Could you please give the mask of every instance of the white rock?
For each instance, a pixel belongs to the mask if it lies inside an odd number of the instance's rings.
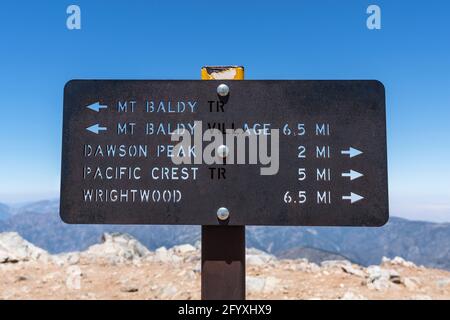
[[[266,293],[270,293],[277,290],[280,286],[281,280],[277,278],[270,276],[266,278],[264,287],[263,292]]]
[[[298,258],[300,259],[296,259],[292,260],[295,261],[297,263],[309,263],[309,260],[305,258]]]
[[[367,271],[369,280],[373,282],[373,281],[381,279],[385,279],[388,280],[392,277],[396,277],[399,276],[398,272],[394,270],[382,268],[379,266],[373,265],[375,266],[370,266],[365,270]]]
[[[342,300],[368,300],[365,296],[358,294],[355,293],[350,291],[348,291],[339,299]]]
[[[0,263],[3,263],[8,262],[9,256],[9,254],[8,253],[4,251],[0,251]],[[0,250],[2,250],[1,248]]]
[[[309,273],[316,273],[320,271],[320,267],[316,264],[314,263],[310,263],[305,259],[298,259],[301,261],[296,263],[294,269],[298,271]]]
[[[266,261],[261,257],[257,255],[247,255],[246,258],[246,264],[249,265],[260,266],[264,266],[266,263]]]
[[[178,254],[184,254],[197,251],[195,250],[197,249],[193,246],[189,244],[181,244],[183,245],[178,245],[173,247],[173,251]]]
[[[385,256],[383,256],[381,260],[381,263],[384,264],[390,263],[391,259]]]
[[[146,257],[150,253],[149,250],[133,237],[127,234],[115,233],[110,234],[105,232],[102,237],[102,243],[91,246],[85,251],[80,254],[89,258],[103,258],[112,263],[120,263]]]
[[[174,253],[174,250],[168,250],[164,247],[157,248],[151,260],[155,262],[159,262],[173,264],[177,264],[181,262],[182,258]]]
[[[186,278],[190,280],[194,280],[197,279],[197,275],[194,271],[190,270],[192,271],[188,271],[186,275]]]
[[[383,257],[382,260],[382,264],[387,264],[394,265],[411,268],[417,268],[417,267],[413,262],[407,261],[401,257],[397,256],[393,259],[390,259],[386,257]]]
[[[342,270],[346,273],[360,277],[366,277],[366,273],[358,266],[356,266],[349,264],[351,265],[343,265],[341,266]]]
[[[415,290],[419,287],[420,283],[418,279],[405,277],[401,279],[402,284],[408,289],[411,290]]]
[[[65,264],[65,259],[61,258],[58,256],[53,256],[52,258],[52,262],[56,265],[60,267],[64,266]]]
[[[156,248],[154,256],[154,260],[160,262],[169,262],[169,255],[168,251],[165,247],[161,247],[157,249]]]
[[[332,269],[333,268],[341,268],[342,266],[346,266],[351,265],[351,262],[347,260],[328,260],[321,262],[321,267],[326,268]]]
[[[277,261],[276,257],[263,251],[253,248],[247,248],[246,251],[246,264],[251,265],[260,266],[264,266]]]
[[[366,270],[368,274],[367,285],[370,289],[380,290],[384,290],[390,287],[391,283],[401,284],[401,278],[398,272],[394,270],[390,269],[381,268],[380,266],[369,266]]]
[[[450,285],[450,278],[441,278],[436,281],[436,286],[440,288],[444,288]]]
[[[201,260],[201,256],[200,252],[196,250],[195,252],[191,252],[183,257],[184,261],[188,263],[190,262],[195,263],[199,262]]]
[[[201,271],[201,262],[199,262],[195,264],[193,270],[191,270],[195,273],[200,273]]]
[[[174,286],[170,284],[162,288],[161,289],[159,293],[159,298],[162,299],[173,299],[178,292],[178,289]]]
[[[24,239],[16,232],[6,232],[4,233],[0,233],[0,263],[6,263],[10,262],[13,263],[21,261],[31,261],[48,262],[50,259],[50,255],[44,250],[35,246]]]
[[[258,293],[263,291],[264,289],[265,284],[265,280],[264,278],[249,276],[247,276],[246,279],[246,290],[250,293]]]
[[[53,263],[54,263],[59,266],[70,265],[74,265],[79,263],[80,261],[80,253],[78,252],[69,252],[71,253],[66,253],[53,256],[52,259]]]
[[[259,293],[263,292],[266,293],[270,293],[274,291],[278,288],[280,287],[281,280],[277,278],[273,277],[270,276],[265,278],[259,277],[247,276],[246,279],[246,288],[248,292],[255,293]]]

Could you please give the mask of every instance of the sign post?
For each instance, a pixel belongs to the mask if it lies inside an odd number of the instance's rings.
[[[64,88],[64,99],[60,215],[63,221],[74,224],[135,224],[202,225],[202,299],[245,299],[245,225],[283,226],[383,226],[389,218],[388,201],[385,90],[378,80],[243,80],[243,67],[204,67],[201,77],[212,81],[190,80],[70,80]]]
[[[203,225],[201,231],[201,296],[202,300],[245,300],[245,226],[213,226]],[[202,67],[202,80],[218,80],[222,79],[233,80],[244,80],[244,71],[243,67]]]

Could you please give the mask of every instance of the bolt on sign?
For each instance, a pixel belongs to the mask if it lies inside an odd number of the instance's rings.
[[[290,225],[331,226],[381,226],[388,220],[385,88],[379,81],[306,81],[300,80],[224,81],[108,80],[71,80],[66,84],[64,92],[63,147],[62,154],[61,217],[67,223],[94,224]]]

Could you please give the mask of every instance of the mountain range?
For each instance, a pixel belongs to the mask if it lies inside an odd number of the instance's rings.
[[[435,223],[420,221],[412,221],[395,217],[391,217],[389,222],[383,227],[379,228],[323,227],[258,227],[250,226],[246,228],[246,245],[286,258],[307,258],[311,261],[345,258],[361,265],[379,264],[383,256],[391,258],[399,256],[424,266],[450,270],[450,223]],[[58,214],[59,200],[50,200],[28,204],[14,209],[0,203],[0,232],[9,231],[16,231],[23,237],[34,244],[52,253],[84,250],[89,246],[97,243],[103,232],[119,232],[131,234],[150,249],[155,249],[162,246],[170,247],[183,243],[194,243],[200,239],[200,226],[159,226],[68,225],[62,222]]]
[[[10,209],[7,205],[0,203],[0,220],[4,220],[8,218],[10,215]]]

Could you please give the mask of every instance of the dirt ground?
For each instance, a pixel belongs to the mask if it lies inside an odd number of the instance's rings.
[[[116,263],[103,259],[81,259],[75,263],[60,265],[50,262],[27,261],[23,262],[0,264],[0,299],[200,299],[200,274],[199,259],[186,258],[176,263],[146,260],[121,263]],[[319,266],[296,260],[278,260],[260,265],[247,265],[247,299],[450,299],[450,273],[446,271],[399,265],[382,266],[382,270],[391,270],[391,274],[388,278],[371,281],[366,268],[353,265],[346,271],[339,263],[329,266]]]

